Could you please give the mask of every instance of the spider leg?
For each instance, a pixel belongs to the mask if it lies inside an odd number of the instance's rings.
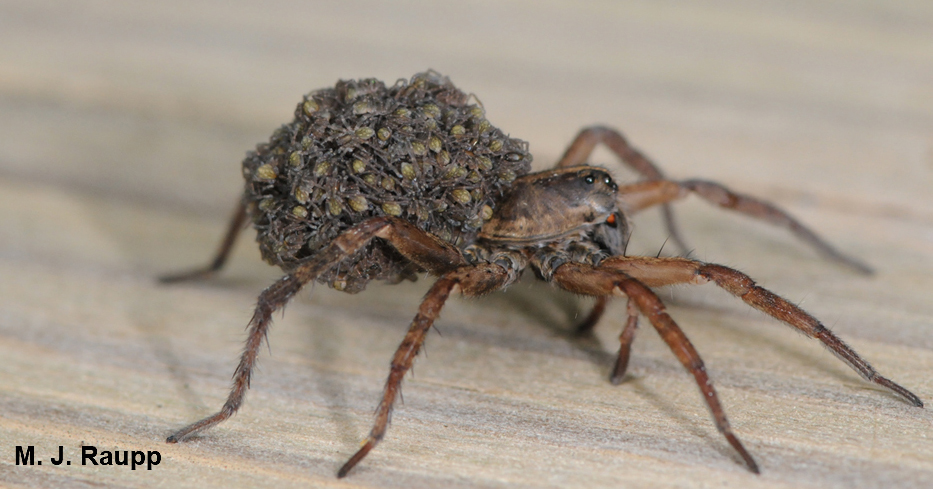
[[[923,402],[916,395],[878,373],[870,364],[815,318],[800,308],[781,297],[757,285],[750,277],[739,271],[721,265],[711,264],[682,258],[621,257],[609,257],[599,265],[599,269],[625,274],[651,287],[676,284],[699,284],[711,282],[755,308],[793,327],[810,337],[817,339],[839,358],[868,381],[886,388],[918,407],[923,407]]]
[[[359,251],[374,238],[381,238],[387,241],[403,255],[434,274],[440,275],[466,263],[457,249],[436,237],[403,220],[384,217],[378,217],[363,222],[341,233],[327,246],[262,292],[259,296],[254,314],[248,325],[247,341],[233,378],[233,385],[226,401],[219,412],[185,427],[170,435],[166,441],[170,443],[181,441],[198,432],[212,427],[229,418],[239,409],[245,396],[262,341],[267,336],[273,313],[281,308],[305,285],[344,259]]]
[[[664,179],[662,172],[653,162],[636,149],[632,147],[621,133],[614,129],[603,126],[592,126],[583,129],[579,132],[556,165],[557,168],[563,168],[584,165],[590,156],[596,145],[600,143],[604,144],[626,164],[650,181]],[[670,238],[678,247],[682,253],[688,254],[690,249],[683,238],[675,221],[673,211],[670,205],[666,203],[662,207],[662,213]]]
[[[426,295],[405,337],[394,355],[382,399],[376,410],[376,420],[368,437],[361,447],[339,470],[337,476],[342,478],[370,452],[384,437],[390,420],[393,404],[399,392],[404,375],[409,371],[426,338],[427,333],[439,315],[440,311],[450,294],[459,291],[468,296],[481,295],[503,287],[515,280],[516,276],[501,266],[494,264],[484,263],[473,266],[465,266],[444,275],[435,283]]]
[[[693,376],[712,414],[716,427],[743,459],[750,471],[760,473],[757,464],[733,432],[701,358],[689,340],[676,323],[668,314],[661,299],[642,282],[619,271],[593,267],[583,263],[564,263],[554,271],[553,280],[561,287],[572,292],[589,295],[603,296],[610,293],[627,296],[637,309],[646,316],[681,363]],[[630,324],[632,316],[630,311],[629,316]]]
[[[681,182],[665,180],[657,180],[620,186],[619,193],[620,205],[628,211],[635,212],[657,204],[665,205],[693,193],[710,202],[719,206],[787,229],[826,258],[851,268],[858,272],[865,274],[873,273],[871,268],[855,258],[847,256],[836,249],[794,218],[774,205],[756,198],[736,193],[718,183],[700,180],[688,180]]]
[[[245,227],[247,215],[246,204],[242,199],[237,205],[234,213],[230,220],[226,234],[212,261],[207,266],[183,272],[160,276],[158,280],[163,283],[172,283],[184,281],[203,279],[209,277],[222,268],[227,260],[235,242],[240,233]]]
[[[634,338],[638,320],[638,309],[630,299],[627,306],[628,316],[626,325],[619,337],[620,343],[620,348],[616,363],[610,376],[610,382],[615,385],[620,384],[626,372],[630,356],[631,344]],[[577,327],[576,334],[581,335],[585,335],[590,333],[604,313],[607,305],[608,300],[608,296],[598,296],[591,312]]]
[[[621,383],[627,370],[630,356],[631,346],[634,338],[638,323],[638,317],[639,311],[636,303],[629,299],[627,306],[627,312],[628,316],[626,324],[619,338],[620,342],[620,348],[616,363],[610,377],[610,381],[613,385],[617,385]]]
[[[604,314],[607,306],[608,298],[604,296],[596,297],[596,301],[591,311],[587,317],[576,326],[576,335],[583,336],[589,334]]]

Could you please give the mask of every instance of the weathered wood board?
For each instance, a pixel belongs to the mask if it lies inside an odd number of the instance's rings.
[[[646,323],[639,331],[627,382],[615,387],[607,382],[625,305],[614,303],[592,341],[573,340],[570,326],[589,304],[530,280],[482,300],[451,300],[408,380],[386,440],[345,480],[333,475],[368,432],[390,358],[431,279],[346,295],[319,286],[304,293],[276,321],[245,407],[235,418],[187,444],[166,445],[167,433],[221,406],[257,293],[280,275],[261,261],[248,232],[225,273],[207,282],[165,287],[153,281],[157,274],[205,262],[215,247],[240,189],[239,163],[244,153],[289,118],[301,94],[343,78],[374,76],[391,81],[433,67],[479,97],[494,124],[531,143],[537,169],[552,164],[578,129],[593,122],[617,126],[674,178],[703,177],[772,200],[878,270],[869,278],[827,263],[783,232],[716,210],[693,198],[677,206],[680,220],[698,258],[737,267],[821,318],[884,373],[930,402],[933,396],[933,5],[928,2],[703,2],[703,6],[634,2],[342,2],[323,5],[285,0],[268,2],[2,2],[0,16],[0,485],[15,487],[298,487],[933,487],[933,416],[869,385],[822,348],[710,286],[662,290],[672,313],[702,353],[736,431],[763,468],[760,476],[751,475],[713,426],[694,383]],[[161,463],[153,469],[80,465],[82,444],[102,450],[160,451]],[[655,212],[638,217],[631,252],[655,255],[666,238]],[[15,447],[31,445],[42,466],[16,466]],[[593,161],[618,169],[608,152],[598,152]],[[72,465],[52,466],[60,445]]]

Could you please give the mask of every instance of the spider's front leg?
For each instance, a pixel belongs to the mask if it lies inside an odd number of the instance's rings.
[[[815,318],[790,302],[759,286],[747,275],[728,267],[681,258],[626,257],[616,256],[605,259],[596,267],[578,263],[567,263],[554,270],[553,281],[563,288],[576,293],[595,296],[624,295],[646,316],[681,362],[694,376],[719,430],[739,453],[753,472],[758,472],[757,465],[733,433],[699,356],[690,342],[666,311],[662,302],[648,287],[678,284],[699,284],[711,282],[755,308],[820,341],[864,378],[891,391],[917,407],[923,407],[923,403],[918,396],[896,383],[880,375],[872,366]],[[630,341],[623,332],[620,361],[628,356]],[[629,309],[629,323],[634,312]]]
[[[631,277],[651,287],[679,284],[700,284],[711,282],[755,308],[789,325],[808,336],[817,339],[864,378],[891,391],[917,407],[923,407],[923,402],[913,393],[889,379],[880,375],[871,365],[814,317],[802,309],[770,291],[759,286],[747,275],[729,267],[680,258],[625,257],[609,257],[600,264],[599,269]]]
[[[813,231],[786,212],[771,203],[746,195],[734,192],[722,185],[711,181],[693,179],[679,182],[668,180],[655,180],[619,186],[619,202],[627,212],[634,213],[652,206],[660,204],[667,206],[671,202],[684,198],[692,193],[717,206],[787,229],[799,239],[813,248],[824,257],[866,275],[874,273],[871,268],[859,260],[846,255],[828,243]]]
[[[441,275],[466,264],[459,250],[438,238],[423,231],[407,221],[385,217],[378,217],[363,222],[341,233],[331,243],[260,294],[254,314],[249,324],[246,344],[233,378],[233,386],[224,405],[219,412],[185,427],[169,436],[167,442],[174,443],[216,425],[230,417],[239,409],[245,396],[262,341],[267,335],[273,313],[281,308],[306,284],[312,281],[346,258],[352,256],[377,237],[386,241],[404,256],[435,275]]]
[[[562,288],[575,293],[596,296],[619,295],[628,297],[630,302],[641,314],[645,315],[687,370],[693,375],[705,401],[711,411],[716,427],[743,459],[750,470],[757,474],[759,470],[757,464],[733,432],[700,356],[682,330],[668,314],[661,299],[643,283],[623,273],[571,262],[560,266],[554,271],[553,281]],[[631,339],[626,343],[623,332],[622,349],[616,368],[617,373],[624,356],[626,363]],[[625,328],[634,330],[632,323],[633,309],[630,305],[629,312],[629,322]]]

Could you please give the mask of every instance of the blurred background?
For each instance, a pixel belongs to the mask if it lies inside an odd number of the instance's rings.
[[[930,187],[932,92],[930,6],[925,2],[704,2],[703,6],[666,2],[317,2],[279,0],[267,2],[2,2],[2,119],[0,169],[4,177],[59,184],[120,198],[142,199],[222,215],[240,183],[236,168],[244,152],[288,119],[301,94],[343,78],[376,77],[390,82],[433,67],[482,100],[495,124],[530,142],[540,168],[553,162],[579,127],[598,122],[618,127],[673,175],[755,180],[757,185],[856,193],[883,192],[888,203],[915,208]],[[834,168],[825,184],[812,181],[814,165]]]
[[[781,231],[728,215],[691,198],[677,209],[696,257],[738,267],[806,306],[925,400],[933,399],[933,304],[933,3],[925,1],[557,1],[67,1],[3,0],[0,5],[0,347],[8,360],[0,361],[0,438],[8,454],[16,444],[76,445],[87,429],[116,446],[165,448],[164,467],[145,476],[77,467],[26,471],[0,459],[0,478],[27,486],[93,481],[110,484],[325,484],[366,432],[388,359],[429,280],[350,296],[318,288],[290,309],[255,390],[250,410],[202,442],[170,448],[159,441],[169,430],[219,407],[255,294],[280,274],[260,261],[249,231],[238,247],[228,273],[210,284],[159,288],[150,277],[208,260],[241,191],[240,160],[291,115],[302,94],[346,78],[375,77],[390,82],[432,67],[480,99],[492,124],[530,143],[538,170],[553,164],[580,127],[597,123],[617,127],[674,179],[703,177],[776,202],[880,272],[869,280],[826,263]],[[518,288],[511,298],[453,302],[444,315],[454,333],[435,342],[438,350],[477,349],[454,363],[440,353],[419,361],[419,379],[440,390],[410,381],[411,391],[441,405],[407,406],[395,425],[425,418],[423,431],[391,427],[388,441],[364,462],[357,483],[416,486],[525,484],[533,485],[697,484],[704,479],[776,486],[879,486],[882,480],[913,484],[931,480],[930,419],[869,388],[826,353],[717,293],[679,291],[674,306],[723,387],[728,413],[748,422],[742,433],[767,474],[751,480],[715,432],[690,380],[648,326],[643,328],[631,368],[642,383],[634,405],[604,381],[608,366],[566,345],[567,305],[534,307],[539,289]],[[495,402],[477,407],[443,389],[472,389],[497,400],[519,390],[529,396],[509,408],[531,410],[522,402],[577,406],[566,427],[581,438],[540,440],[537,428],[472,432],[489,421],[464,417],[462,432],[438,435],[432,428],[472,409],[503,417]],[[655,255],[666,237],[654,212],[637,221],[633,252]],[[798,412],[803,405],[823,415],[807,430],[770,424]],[[840,414],[812,391],[825,388],[857,396]],[[627,424],[624,433],[583,433],[593,420],[609,425],[608,411]],[[525,354],[542,370],[509,380],[514,355]],[[836,435],[845,430],[883,440],[877,453]],[[613,352],[620,315],[599,333],[600,351]],[[328,333],[338,335],[323,361],[310,345]],[[268,453],[277,429],[302,434]],[[334,376],[319,400],[308,378]],[[630,178],[604,150],[592,159]],[[475,372],[489,357],[504,380]],[[589,396],[606,396],[605,407],[574,391],[585,377]],[[282,413],[294,425],[269,427],[268,414]],[[319,414],[327,428],[314,428],[307,411]],[[743,341],[745,322],[764,323]],[[516,446],[540,458],[515,460]],[[879,405],[869,414],[859,408],[862,401]],[[432,459],[430,451],[455,446]]]

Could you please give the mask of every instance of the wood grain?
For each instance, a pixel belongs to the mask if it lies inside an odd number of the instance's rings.
[[[0,4],[0,265],[0,480],[10,487],[160,486],[289,487],[927,487],[933,485],[933,416],[867,384],[822,348],[711,287],[662,289],[672,314],[702,353],[734,427],[763,470],[750,475],[714,427],[691,379],[646,324],[637,336],[628,381],[614,388],[607,380],[625,306],[614,302],[592,341],[573,340],[568,332],[589,304],[529,280],[482,300],[451,300],[408,380],[386,440],[345,480],[333,476],[367,434],[391,356],[431,280],[396,286],[375,285],[356,297],[319,287],[297,299],[276,321],[245,407],[235,418],[189,443],[166,445],[170,431],[217,409],[222,404],[256,294],[279,275],[263,262],[246,234],[225,273],[209,282],[165,287],[152,280],[157,274],[204,262],[213,250],[240,189],[239,163],[244,153],[288,119],[301,94],[343,78],[374,76],[390,81],[432,67],[481,99],[493,123],[530,142],[539,169],[551,165],[580,126],[603,122],[620,128],[674,178],[703,177],[772,200],[817,229],[834,244],[878,268],[875,277],[861,277],[825,262],[784,233],[689,200],[676,208],[698,258],[734,266],[820,317],[880,370],[930,403],[933,391],[933,5],[928,2],[703,2],[703,7],[652,2],[487,1],[448,3],[353,1],[314,6],[298,1],[208,2],[8,1]],[[79,465],[81,444],[112,450],[159,450],[163,461],[151,471]],[[639,216],[631,251],[654,255],[666,238],[656,214]],[[15,466],[14,446],[33,444],[43,466]],[[73,465],[50,465],[60,444]],[[617,168],[608,153],[598,152],[592,161]]]

